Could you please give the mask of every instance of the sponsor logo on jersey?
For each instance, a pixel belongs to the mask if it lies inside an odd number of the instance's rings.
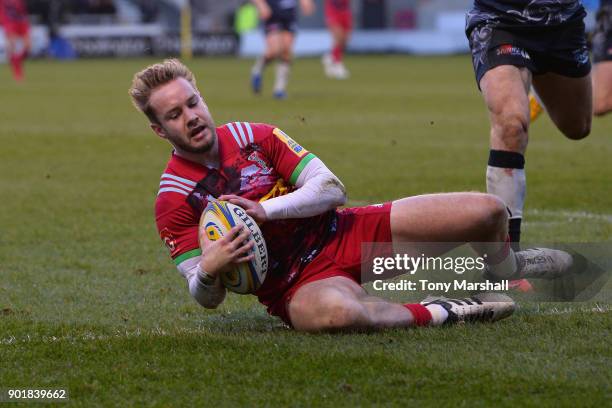
[[[531,59],[528,53],[522,48],[518,47],[508,44],[502,45],[497,48],[496,53],[497,56],[502,56],[506,55],[513,56],[518,56],[529,60]]]
[[[262,169],[264,174],[268,174],[270,173],[270,169],[265,161],[260,157],[258,152],[253,152],[246,158],[250,161],[257,163],[261,169]]]
[[[306,149],[305,149],[281,130],[277,128],[273,129],[273,134],[280,140],[284,143],[299,157],[303,157],[307,153]]]

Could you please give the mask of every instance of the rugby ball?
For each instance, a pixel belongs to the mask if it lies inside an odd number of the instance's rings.
[[[224,286],[231,291],[240,294],[252,294],[261,286],[265,279],[268,267],[268,257],[266,244],[263,235],[256,222],[241,207],[225,201],[211,200],[200,217],[200,240],[205,235],[210,241],[215,241],[226,235],[232,227],[242,225],[249,229],[251,233],[249,239],[255,242],[252,252],[255,256],[253,260],[239,264],[230,271],[221,274],[220,278]]]

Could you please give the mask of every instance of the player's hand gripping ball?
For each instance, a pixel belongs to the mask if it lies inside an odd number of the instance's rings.
[[[255,221],[247,214],[243,208],[225,201],[214,200],[209,202],[202,214],[200,221],[200,238],[205,234],[209,240],[214,241],[226,235],[232,227],[242,225],[251,232],[249,239],[255,242],[252,250],[255,256],[253,260],[238,264],[230,271],[221,273],[220,278],[225,287],[231,291],[240,294],[252,294],[261,286],[265,279],[268,267],[268,256],[266,244],[260,229]]]

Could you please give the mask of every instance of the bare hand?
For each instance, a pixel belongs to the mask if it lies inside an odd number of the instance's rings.
[[[250,231],[242,226],[234,226],[226,235],[215,241],[211,241],[205,234],[202,234],[200,242],[201,242],[202,256],[200,265],[205,272],[212,277],[216,277],[219,273],[229,271],[234,266],[243,262],[254,260],[254,254],[250,252],[256,243],[248,238],[251,234]]]
[[[267,221],[267,216],[263,207],[259,202],[254,201],[243,198],[236,195],[222,195],[217,199],[224,201],[228,201],[232,204],[237,205],[244,209],[246,213],[250,216],[259,224],[261,224]]]

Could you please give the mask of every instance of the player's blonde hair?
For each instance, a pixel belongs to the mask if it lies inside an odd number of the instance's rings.
[[[176,59],[167,59],[160,63],[154,64],[146,68],[135,74],[129,92],[133,103],[135,107],[146,115],[152,123],[159,123],[157,116],[149,104],[149,100],[152,92],[158,87],[178,78],[185,78],[196,90],[196,81],[194,75],[186,66]]]

